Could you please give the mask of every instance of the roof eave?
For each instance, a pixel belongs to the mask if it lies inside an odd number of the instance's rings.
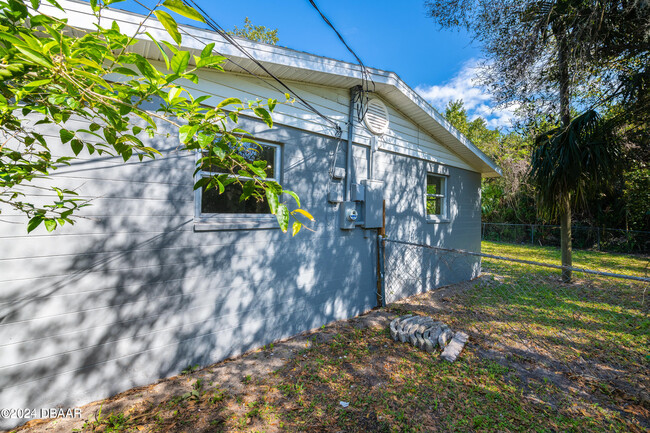
[[[497,177],[502,175],[501,169],[487,156],[454,127],[433,107],[402,80],[396,73],[373,68],[367,69],[376,85],[376,92],[402,112],[409,116],[424,130],[453,151],[485,177]],[[359,65],[274,45],[260,43],[238,38],[240,45],[279,78],[293,79],[287,71],[288,68],[308,73],[308,79],[302,81],[317,84],[327,84],[334,76],[341,85],[349,88],[361,83],[362,75]],[[178,29],[187,35],[183,40],[183,48],[201,51],[207,43],[216,42],[217,52],[244,66],[250,62],[238,49],[225,41],[216,32],[182,24]],[[81,28],[92,29],[93,21],[82,18],[92,13],[89,4],[75,0],[63,0],[60,4],[66,4],[71,24]],[[109,9],[102,18],[119,20],[124,31],[135,31],[139,20],[127,19],[142,15],[120,10]],[[147,23],[148,31],[155,39],[173,42],[163,26],[154,19]],[[238,67],[227,62],[224,68],[233,72],[243,72]],[[60,11],[50,6],[52,15],[60,15]],[[149,39],[142,39],[143,43],[154,45]],[[148,51],[155,58],[157,48]],[[266,75],[260,71],[258,75]]]

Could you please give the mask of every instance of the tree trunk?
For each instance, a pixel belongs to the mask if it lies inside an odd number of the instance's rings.
[[[562,205],[562,212],[560,216],[561,224],[561,247],[562,275],[562,281],[566,283],[571,282],[572,272],[570,268],[572,265],[572,253],[571,230],[571,217],[570,194],[564,198]]]
[[[555,35],[558,40],[558,56],[560,113],[561,123],[564,130],[564,140],[570,139],[567,133],[571,120],[570,108],[569,75],[567,56],[568,50],[565,28],[561,26],[555,31]],[[567,192],[565,196],[561,198],[562,202],[562,210],[560,215],[561,223],[561,238],[562,280],[566,283],[571,281],[572,273],[570,269],[565,269],[572,266],[571,232],[571,208],[570,201],[571,193]]]

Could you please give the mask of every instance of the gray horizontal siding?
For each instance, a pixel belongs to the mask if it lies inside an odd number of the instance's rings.
[[[204,299],[184,308],[185,315],[178,317],[174,314],[161,326],[152,329],[146,325],[154,318],[160,319],[160,315],[151,314],[147,316],[145,305],[121,305],[111,306],[138,312],[130,318],[115,321],[103,326],[99,325],[79,331],[53,335],[43,338],[14,343],[3,348],[6,356],[0,364],[0,376],[16,368],[24,380],[35,380],[33,371],[41,370],[47,364],[72,355],[76,352],[94,352],[101,350],[116,356],[121,352],[135,354],[141,351],[144,343],[148,347],[152,342],[169,344],[168,336],[205,327],[207,322],[216,334],[252,319],[292,314],[296,311],[311,309],[311,302],[325,302],[332,296],[345,295],[331,290],[311,290],[307,296],[300,294],[291,297],[263,299],[259,299],[238,308],[231,308],[226,300],[218,300],[219,309],[227,310],[227,314],[214,315],[215,305],[207,304]],[[128,335],[112,333],[108,326],[140,327],[135,333]],[[244,296],[259,297],[257,289],[237,287]],[[11,383],[0,383],[3,389],[12,386],[18,386],[22,380],[20,376],[12,375]],[[19,353],[28,351],[29,355],[21,358],[20,362],[6,361],[12,358],[12,352]],[[327,285],[345,283],[345,277],[322,281]],[[294,288],[293,292],[309,289],[303,285]],[[99,343],[91,343],[95,338],[101,336]],[[39,344],[38,350],[34,352],[34,342]],[[61,343],[65,343],[65,351],[61,347]]]
[[[268,130],[259,122],[244,118],[241,125],[259,137],[282,145],[283,185],[300,195],[303,206],[317,218],[310,231],[304,230],[294,239],[277,229],[255,230],[194,231],[193,155],[176,151],[174,139],[157,135],[150,143],[164,153],[153,161],[124,163],[120,158],[82,154],[82,160],[54,172],[54,185],[77,190],[81,197],[93,198],[92,205],[80,211],[83,217],[73,226],[67,225],[48,235],[42,226],[27,236],[24,217],[3,207],[0,228],[0,353],[0,407],[40,407],[69,406],[91,401],[180,372],[190,364],[207,364],[332,321],[360,314],[375,306],[376,250],[375,231],[365,237],[362,230],[343,231],[338,228],[338,206],[327,202],[329,171],[336,140],[285,126]],[[449,195],[455,214],[448,224],[430,224],[425,222],[423,197],[428,163],[424,161],[381,151],[375,154],[375,178],[385,180],[387,207],[387,235],[392,238],[468,249],[480,248],[479,174],[449,167]],[[470,277],[471,270],[438,271],[434,262],[421,268],[426,287],[400,287],[396,298],[451,281]],[[370,176],[369,147],[354,145],[352,178],[356,183]],[[348,94],[327,96],[325,89],[309,88],[326,107],[346,103]],[[50,133],[51,146],[60,155],[70,152],[56,147],[59,139]],[[341,143],[338,157],[339,167],[345,160],[345,143]],[[45,203],[49,196],[40,192],[30,197]]]
[[[275,129],[259,135],[283,145],[284,185],[299,194],[305,207],[316,217],[315,232],[304,230],[295,239],[274,229],[194,232],[193,155],[179,155],[164,141],[152,143],[165,151],[163,156],[143,164],[125,163],[119,159],[84,155],[85,160],[55,171],[55,185],[78,190],[81,197],[93,197],[92,206],[82,209],[78,223],[47,234],[43,227],[26,235],[25,218],[2,208],[2,219],[19,224],[0,223],[0,283],[3,289],[0,293],[0,407],[48,407],[79,404],[177,373],[192,362],[204,365],[332,321],[357,315],[375,306],[375,241],[359,231],[348,234],[337,229],[338,211],[326,201],[329,163],[336,141],[289,128]],[[258,129],[258,123],[244,120],[244,128]],[[47,198],[40,193],[30,197],[44,202]],[[56,149],[56,137],[50,143]]]

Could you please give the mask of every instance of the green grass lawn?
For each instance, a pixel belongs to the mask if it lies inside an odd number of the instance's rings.
[[[636,372],[641,368],[648,368],[650,323],[648,312],[650,283],[575,272],[572,284],[565,284],[560,281],[558,270],[485,258],[482,265],[487,278],[483,279],[469,297],[474,311],[488,314],[503,319],[494,321],[502,328],[509,325],[524,329],[530,334],[529,338],[543,343],[554,350],[556,356],[565,361],[581,357],[594,363],[605,362],[624,368],[620,376],[629,381],[637,380]],[[607,272],[644,277],[648,269],[649,259],[645,257],[587,251],[577,251],[574,256],[574,266]],[[539,261],[545,263],[558,263],[560,254],[558,249],[483,242],[483,251],[490,254]],[[647,372],[641,376],[648,378]]]
[[[199,379],[200,371],[183,377],[194,382],[193,392],[170,397],[160,404],[142,405],[86,423],[84,431],[263,432],[606,432],[643,432],[650,428],[650,405],[646,396],[650,385],[649,323],[647,302],[642,295],[648,284],[576,273],[573,284],[562,283],[556,270],[484,258],[482,278],[406,299],[384,309],[393,317],[409,312],[428,314],[470,334],[470,341],[456,363],[449,363],[409,345],[391,340],[385,318],[382,326],[356,327],[353,321],[340,322],[313,333],[301,351],[273,374],[257,377],[242,377],[243,391],[236,392]],[[647,266],[647,258],[576,250],[575,266],[643,276]],[[556,249],[483,242],[483,252],[556,264],[560,257]],[[273,345],[260,350],[271,356]]]
[[[637,255],[631,255],[584,250],[572,250],[573,267],[643,277],[650,277],[650,257]],[[560,249],[553,247],[547,247],[501,243],[489,241],[483,241],[481,245],[483,253],[541,262],[556,265],[561,265],[561,258]]]

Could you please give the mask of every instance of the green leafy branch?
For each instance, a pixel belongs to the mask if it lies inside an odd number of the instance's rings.
[[[277,100],[245,102],[230,97],[213,108],[204,104],[208,96],[195,98],[177,82],[182,79],[198,83],[197,71],[202,68],[222,71],[223,57],[214,55],[214,44],[208,44],[198,56],[181,49],[182,36],[172,13],[199,21],[205,21],[200,14],[179,0],[167,0],[155,6],[130,36],[123,33],[115,21],[108,28],[101,25],[103,11],[116,1],[90,1],[96,19],[95,30],[82,32],[69,26],[67,21],[39,12],[40,1],[31,0],[32,10],[18,0],[0,0],[0,199],[1,203],[28,217],[28,233],[43,223],[49,232],[66,223],[74,224],[79,209],[89,205],[90,200],[79,198],[75,191],[53,186],[49,189],[54,195],[52,204],[37,204],[32,189],[43,187],[33,182],[38,179],[50,180],[50,172],[74,162],[83,153],[121,157],[125,161],[156,157],[160,151],[145,144],[142,137],[156,135],[160,121],[178,128],[182,150],[207,152],[210,165],[220,166],[226,174],[209,177],[206,185],[222,192],[229,182],[241,182],[243,189],[242,199],[267,200],[281,227],[286,233],[293,218],[292,233],[296,234],[302,226],[297,214],[313,219],[309,213],[301,209],[297,195],[266,178],[264,161],[249,162],[237,154],[241,147],[255,142],[250,135],[236,127],[241,112],[248,111],[272,127],[271,115]],[[129,48],[148,36],[159,49],[166,69],[162,70]],[[145,23],[152,15],[159,20],[175,44],[156,40],[146,32]],[[51,131],[55,131],[62,144],[68,146],[74,156],[55,157],[49,147]],[[278,199],[284,194],[294,198],[298,209],[292,211]],[[157,111],[146,110],[142,105],[154,101],[163,101]],[[206,180],[200,179],[194,188],[204,187]],[[75,128],[73,120],[81,120],[84,126]],[[55,0],[46,1],[62,10]],[[205,161],[201,158],[197,163],[197,171]]]

